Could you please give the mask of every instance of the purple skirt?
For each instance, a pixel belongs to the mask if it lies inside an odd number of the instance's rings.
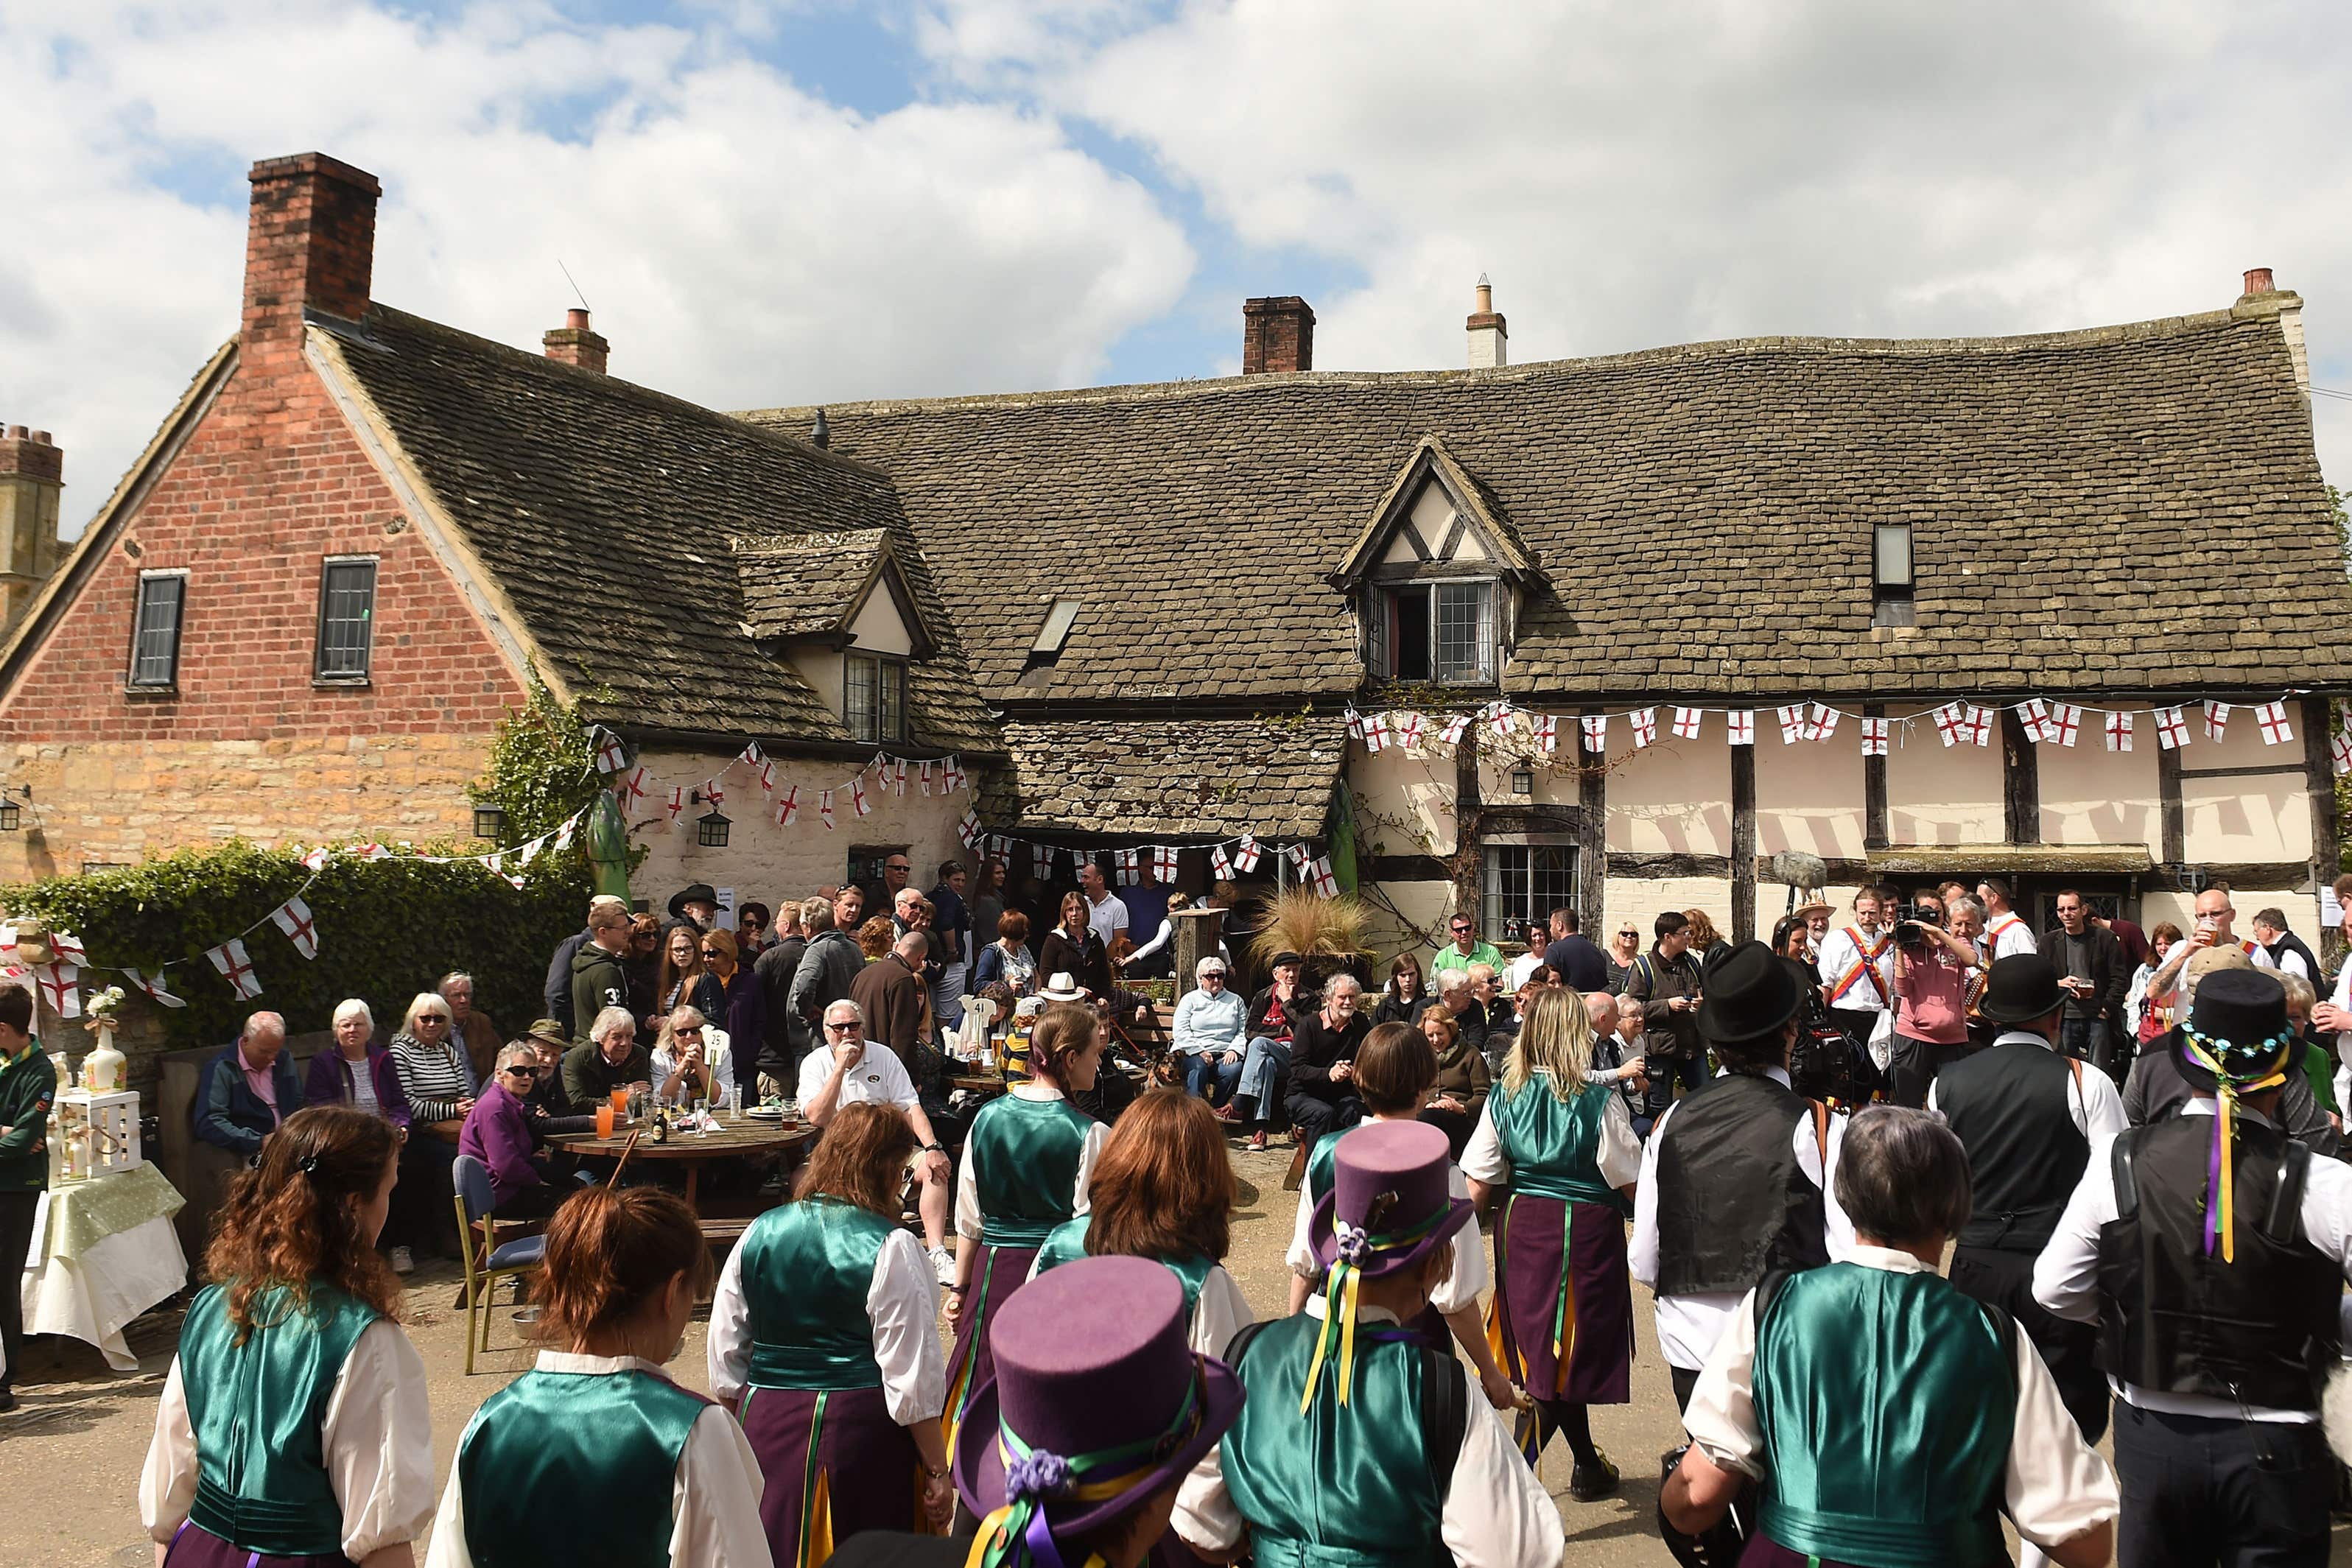
[[[292,1556],[257,1554],[237,1547],[192,1523],[184,1523],[169,1546],[164,1568],[356,1568],[341,1552]]]
[[[746,1388],[736,1413],[764,1475],[760,1510],[776,1568],[818,1568],[839,1544],[863,1531],[912,1531],[919,1515],[919,1455],[910,1434],[889,1416],[884,1390],[877,1386],[829,1391]]]
[[[1627,1404],[1634,1336],[1623,1218],[1611,1207],[1522,1194],[1513,1196],[1495,1233],[1496,1312],[1504,1365],[1536,1399],[1578,1404]]]
[[[947,1401],[942,1422],[950,1453],[954,1452],[956,1433],[972,1393],[993,1375],[987,1330],[1005,1300],[1026,1281],[1039,1248],[983,1244],[983,1253],[966,1297],[965,1309],[959,1319],[947,1373]]]

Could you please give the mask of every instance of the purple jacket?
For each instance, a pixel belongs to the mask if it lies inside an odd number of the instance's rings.
[[[531,1163],[535,1144],[528,1106],[508,1091],[501,1081],[484,1088],[462,1125],[457,1153],[480,1160],[489,1172],[495,1203],[503,1203],[524,1188],[543,1185],[541,1174]]]
[[[338,1048],[331,1046],[310,1059],[304,1103],[309,1105],[353,1103],[352,1065]],[[412,1111],[401,1088],[388,1048],[371,1042],[367,1049],[366,1064],[383,1115],[404,1130],[411,1125]]]

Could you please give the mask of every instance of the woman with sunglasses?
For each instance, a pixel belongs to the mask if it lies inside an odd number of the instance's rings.
[[[732,1076],[731,1032],[712,1028],[700,1011],[689,1007],[677,1009],[663,1019],[650,1064],[655,1095],[664,1102],[683,1103],[698,1099],[716,1104]]]
[[[458,1154],[479,1160],[488,1170],[492,1188],[494,1218],[502,1220],[528,1220],[547,1217],[566,1194],[539,1158],[539,1134],[529,1103],[541,1071],[536,1043],[520,1040],[505,1046],[498,1055],[496,1071],[467,1116],[459,1139]]]
[[[1642,951],[1640,933],[1633,925],[1622,925],[1613,936],[1604,954],[1607,969],[1607,988],[1613,994],[1623,995],[1633,973],[1636,961]]]

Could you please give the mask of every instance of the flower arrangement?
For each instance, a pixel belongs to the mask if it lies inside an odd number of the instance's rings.
[[[126,998],[124,989],[119,986],[110,986],[102,990],[89,995],[84,1002],[84,1013],[97,1024],[110,1026],[117,1021]]]

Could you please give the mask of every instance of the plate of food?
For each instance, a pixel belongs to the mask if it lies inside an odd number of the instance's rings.
[[[772,1123],[782,1123],[785,1116],[782,1107],[777,1105],[762,1105],[754,1107],[744,1113],[746,1118]]]

